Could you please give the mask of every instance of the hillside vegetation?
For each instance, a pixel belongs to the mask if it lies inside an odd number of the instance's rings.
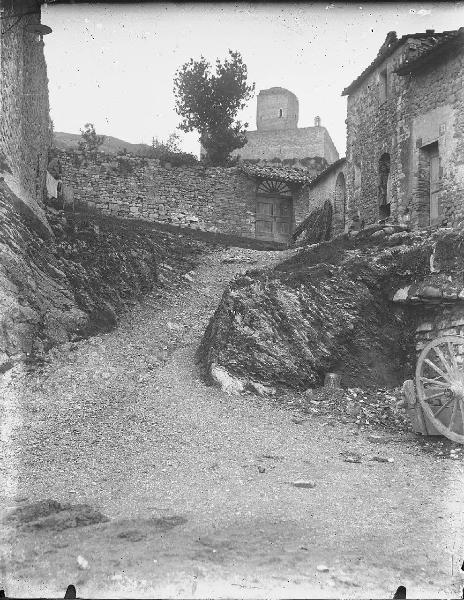
[[[112,154],[116,154],[121,151],[126,151],[133,154],[146,154],[150,149],[150,145],[141,143],[136,144],[125,141],[112,136],[106,136],[105,134],[103,143],[98,149],[102,152]],[[76,134],[63,132],[54,132],[54,146],[59,149],[66,150],[78,148],[78,143],[82,138],[80,134]]]

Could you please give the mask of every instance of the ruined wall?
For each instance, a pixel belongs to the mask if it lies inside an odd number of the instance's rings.
[[[455,226],[462,222],[464,214],[464,52],[456,53],[419,74],[400,76],[393,73],[405,48],[401,47],[389,57],[356,89],[348,96],[347,139],[347,184],[350,209],[354,211],[359,209],[366,223],[373,223],[379,219],[379,161],[383,154],[390,154],[390,171],[391,217],[396,221],[409,220],[414,227],[428,226],[429,222],[428,184],[424,175],[424,162],[421,158],[425,147],[433,142],[438,142],[440,161],[440,185],[439,198],[442,216],[439,223]],[[387,69],[387,80],[386,99],[384,92],[385,80],[381,73]]]
[[[6,182],[27,207],[47,226],[42,204],[42,200],[50,142],[48,82],[43,48],[44,44],[37,33],[31,32],[27,28],[40,22],[40,6],[37,0],[3,0],[4,16],[2,23],[3,33],[0,38],[0,153],[3,158],[0,170]],[[14,16],[29,12],[34,12],[23,17],[19,20]]]
[[[278,159],[282,160],[291,159],[300,159],[316,157],[324,158],[329,165],[340,157],[325,127],[307,127],[302,128],[262,131],[250,131],[246,134],[248,142],[244,147],[235,151],[231,154],[243,160],[248,159],[256,159],[265,160]]]

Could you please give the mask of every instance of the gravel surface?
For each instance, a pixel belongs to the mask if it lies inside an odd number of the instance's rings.
[[[82,597],[225,597],[248,598],[287,597],[391,597],[399,584],[408,587],[408,597],[459,597],[462,584],[460,568],[463,556],[463,460],[440,460],[434,452],[423,452],[411,432],[380,433],[284,403],[250,395],[232,397],[202,383],[193,358],[202,334],[227,282],[237,273],[281,260],[286,253],[232,249],[213,252],[205,257],[202,265],[179,285],[169,279],[169,265],[165,265],[164,288],[127,312],[116,331],[56,349],[43,366],[23,371],[18,365],[1,379],[1,420],[3,503],[7,515],[2,530],[1,585],[10,596],[62,596],[68,584],[73,583]],[[39,506],[64,508],[74,516],[84,504],[110,520],[82,527],[77,517],[66,528],[46,525],[21,527],[12,516],[15,508],[48,499],[56,501]]]

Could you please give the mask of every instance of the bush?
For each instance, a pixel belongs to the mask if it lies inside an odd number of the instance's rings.
[[[158,157],[161,163],[170,163],[173,167],[188,166],[198,164],[198,160],[193,154],[184,152],[178,152],[166,151]]]

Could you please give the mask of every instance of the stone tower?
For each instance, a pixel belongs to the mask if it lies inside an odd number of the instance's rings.
[[[272,87],[272,88],[260,91],[257,98],[257,113],[256,122],[258,131],[276,131],[297,129],[298,123],[299,104],[296,95],[284,88],[280,87]]]

